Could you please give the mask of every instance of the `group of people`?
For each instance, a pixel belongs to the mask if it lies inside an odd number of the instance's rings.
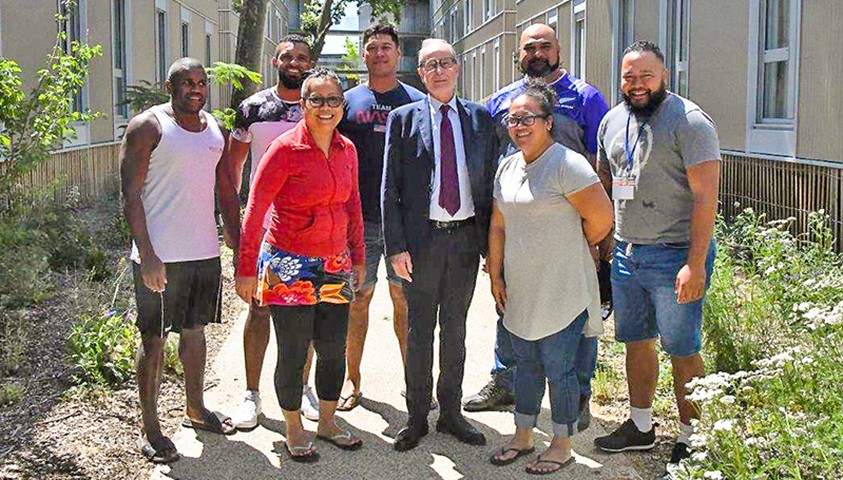
[[[272,322],[278,347],[274,384],[286,425],[286,449],[292,461],[313,462],[319,455],[301,417],[318,422],[315,437],[347,451],[362,447],[362,439],[335,423],[335,412],[354,409],[362,400],[361,362],[380,259],[385,257],[395,332],[404,365],[408,420],[393,442],[396,451],[414,449],[428,432],[428,413],[438,409],[437,430],[470,445],[486,445],[485,437],[461,412],[514,407],[516,434],[489,456],[494,465],[507,465],[535,451],[533,432],[547,385],[550,396],[553,440],[525,469],[531,474],[551,473],[573,462],[571,437],[589,427],[591,386],[602,325],[600,278],[611,279],[616,339],[626,345],[631,416],[618,430],[595,440],[595,447],[608,452],[650,449],[656,444],[651,412],[658,371],[656,338],[671,357],[681,426],[671,462],[688,456],[695,407],[685,400],[685,383],[704,372],[699,350],[703,295],[711,273],[720,152],[714,123],[697,105],[666,90],[668,75],[660,48],[644,40],[630,45],[623,54],[620,83],[623,102],[610,110],[597,89],[560,68],[557,33],[542,23],[527,27],[520,38],[519,63],[525,77],[494,94],[485,107],[456,96],[460,66],[454,48],[442,39],[426,39],[419,52],[418,72],[426,94],[398,80],[399,38],[393,26],[377,23],[363,33],[363,56],[368,72],[367,82],[344,92],[339,78],[329,70],[314,67],[306,39],[292,34],[279,42],[273,62],[279,83],[246,99],[239,107],[231,135],[204,108],[208,79],[200,61],[184,57],[170,67],[166,87],[172,99],[132,118],[120,149],[124,208],[132,236],[135,289],[142,342],[138,352],[138,381],[143,419],[143,454],[153,462],[168,463],[180,458],[174,443],[161,432],[156,410],[164,343],[168,332],[179,332],[187,400],[184,426],[224,434],[256,428],[261,410],[259,380]],[[235,252],[236,292],[250,306],[243,339],[247,390],[233,419],[205,407],[202,394],[205,363],[204,324],[219,320],[221,292],[219,246],[215,214],[215,189],[226,242]],[[492,381],[477,394],[463,400],[466,319],[482,257],[491,280],[491,292],[499,313]],[[241,227],[239,193],[244,165],[251,154],[248,200]],[[440,371],[433,398],[434,329],[440,327]],[[315,393],[307,380],[315,351]]]

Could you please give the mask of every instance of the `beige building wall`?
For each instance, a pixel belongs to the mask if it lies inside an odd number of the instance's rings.
[[[586,7],[586,74],[583,79],[598,89],[608,101],[611,97],[610,93],[612,84],[613,69],[612,44],[613,35],[612,12],[610,0],[587,0]]]
[[[799,70],[800,76],[797,109],[797,156],[809,159],[843,161],[843,121],[841,121],[841,109],[843,109],[843,90],[840,86],[840,80],[843,76],[843,29],[840,24],[843,17],[843,3],[838,0],[803,0],[802,27]]]
[[[746,6],[729,0],[717,1],[717,8],[692,2],[691,13],[689,68],[689,97],[711,116],[717,127],[722,149],[745,150],[747,106],[747,86],[748,10]],[[714,30],[722,34],[711,35]]]

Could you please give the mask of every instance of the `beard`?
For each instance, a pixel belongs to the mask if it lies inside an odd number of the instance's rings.
[[[278,73],[279,82],[287,89],[300,89],[302,85],[306,75],[301,74],[300,76],[296,77],[290,76],[284,70],[279,70]]]
[[[522,73],[529,77],[535,78],[539,78],[548,76],[559,68],[559,59],[552,65],[548,59],[538,58],[540,59],[534,59],[528,62],[520,64]]]
[[[655,91],[649,91],[647,95],[647,102],[642,105],[636,105],[632,100],[631,96],[621,92],[624,102],[627,106],[635,115],[650,116],[654,113],[667,97],[667,86],[664,80],[661,84],[659,89]]]

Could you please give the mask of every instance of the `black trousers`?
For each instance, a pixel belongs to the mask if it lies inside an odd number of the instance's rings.
[[[319,303],[311,306],[270,306],[277,341],[278,351],[274,380],[277,398],[282,409],[290,411],[300,410],[303,386],[303,372],[309,345],[312,340],[316,356],[315,382],[317,395],[320,400],[338,401],[345,375],[345,353],[349,311],[349,304],[337,304]]]
[[[405,374],[407,389],[407,403],[410,427],[419,427],[426,423],[432,396],[432,376],[434,332],[438,318],[440,329],[439,357],[440,373],[437,385],[437,392],[441,417],[460,415],[462,391],[461,387],[464,375],[466,317],[473,295],[479,263],[479,247],[474,225],[470,224],[453,229],[434,229],[431,241],[413,256],[413,282],[404,282],[404,290],[408,305],[408,319],[407,356]]]

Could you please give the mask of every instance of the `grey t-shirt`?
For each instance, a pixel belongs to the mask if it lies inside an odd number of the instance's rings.
[[[670,92],[663,103],[649,119],[635,117],[623,102],[610,110],[604,118],[598,131],[598,161],[603,168],[610,166],[613,176],[622,176],[627,172],[638,181],[633,198],[628,200],[615,200],[616,239],[633,243],[646,244],[689,241],[693,196],[688,183],[686,168],[702,162],[720,159],[720,146],[713,120],[694,103]],[[629,163],[627,152],[631,154],[633,161]]]
[[[504,327],[518,337],[528,340],[537,340],[558,332],[567,327],[579,314],[588,308],[589,318],[585,331],[585,336],[593,336],[602,332],[599,302],[599,290],[594,265],[582,227],[582,218],[566,197],[599,182],[597,175],[585,157],[559,144],[555,143],[530,164],[526,164],[521,151],[502,160],[497,172],[494,187],[494,199],[504,218],[506,235],[504,257],[504,265],[507,288],[507,307],[504,317]]]

